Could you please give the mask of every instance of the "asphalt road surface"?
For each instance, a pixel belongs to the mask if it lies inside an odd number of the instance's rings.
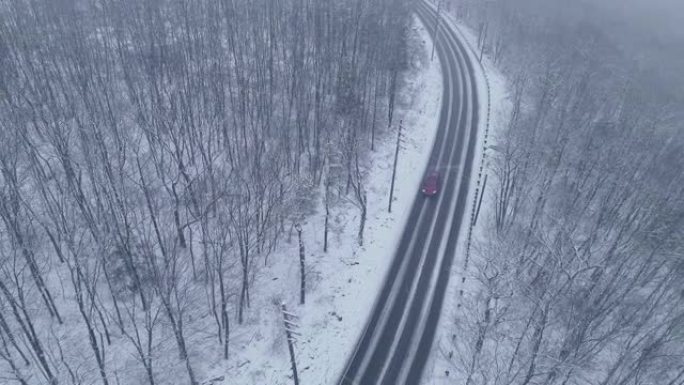
[[[418,385],[433,342],[455,252],[461,226],[466,226],[466,202],[475,153],[478,122],[477,91],[473,73],[474,64],[470,62],[464,45],[446,23],[440,22],[437,30],[435,59],[439,58],[444,78],[442,104],[437,136],[426,173],[436,169],[441,175],[440,191],[436,196],[426,197],[419,193],[420,186],[416,186],[417,196],[390,270],[365,329],[339,381],[341,385],[407,384]],[[416,6],[416,13],[430,32],[435,33],[436,10],[420,0]]]

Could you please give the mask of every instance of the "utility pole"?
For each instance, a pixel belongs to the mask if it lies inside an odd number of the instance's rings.
[[[477,223],[484,195],[486,187],[488,175],[486,173],[484,180],[482,188],[480,194],[479,200],[475,214],[475,216],[473,222],[474,227]]]
[[[305,304],[305,291],[306,287],[305,264],[305,249],[302,237],[302,226],[298,223],[294,226],[298,234],[299,255],[300,267],[300,304]]]
[[[281,303],[281,310],[283,317],[286,335],[290,357],[293,376],[294,385],[299,385],[298,374],[296,364],[294,348],[294,343],[297,339],[293,336],[299,334],[294,330],[298,325],[292,320],[297,318],[295,314],[288,312],[285,303]]]
[[[389,199],[388,212],[391,213],[392,211],[393,193],[394,191],[396,172],[400,147],[401,137],[402,125],[402,121],[400,120],[397,138],[394,161],[393,165],[393,169],[391,182]]]
[[[480,37],[481,44],[479,57],[479,61],[482,62],[483,56],[484,54],[488,29],[489,24],[485,22],[481,32]]]
[[[323,251],[327,254],[328,246],[328,240],[329,222],[330,210],[329,206],[330,196],[330,185],[329,178],[330,177],[326,176],[325,185],[325,210],[324,233],[324,240]]]

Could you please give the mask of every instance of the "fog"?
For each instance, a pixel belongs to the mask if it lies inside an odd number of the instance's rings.
[[[598,33],[608,40],[611,46],[620,51],[626,66],[639,69],[646,81],[654,88],[665,92],[678,101],[684,100],[684,56],[684,2],[679,0],[524,0],[515,2],[516,6],[525,13],[535,15],[542,19],[550,17],[555,20],[554,25],[560,26],[564,25],[576,31],[591,29],[592,33]]]
[[[681,43],[684,39],[684,3],[676,0],[657,0],[653,1],[639,0],[605,0],[600,2],[592,1],[586,3],[596,12],[597,20],[603,20],[609,25],[618,26],[622,32],[635,32],[642,35],[642,39],[646,41],[650,40],[664,44],[677,42]],[[681,48],[679,52],[684,52]]]
[[[605,11],[609,12],[616,18],[622,18],[624,22],[635,25],[658,35],[665,36],[669,34],[674,34],[678,38],[684,37],[684,3],[678,0],[604,0],[604,1],[594,2]]]
[[[655,81],[657,86],[665,88],[676,100],[684,99],[684,74],[681,69],[684,68],[684,3],[680,0],[583,0],[586,10],[585,17],[602,30],[615,43],[616,47],[624,52],[625,56],[635,60],[640,69]]]

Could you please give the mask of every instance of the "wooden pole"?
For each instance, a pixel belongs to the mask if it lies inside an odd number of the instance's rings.
[[[399,128],[398,131],[396,147],[394,160],[393,167],[392,177],[391,182],[389,199],[388,212],[391,213],[392,211],[392,207],[393,197],[395,182],[397,165],[401,139],[402,121],[400,120]]]
[[[298,374],[296,364],[294,348],[294,339],[293,335],[295,332],[291,329],[296,325],[290,318],[290,313],[288,313],[284,302],[281,306],[283,317],[286,335],[290,357],[293,376],[294,385],[299,385]]]
[[[298,234],[299,253],[300,269],[300,304],[305,304],[306,275],[305,274],[305,249],[302,237],[302,227],[298,222],[295,227]]]

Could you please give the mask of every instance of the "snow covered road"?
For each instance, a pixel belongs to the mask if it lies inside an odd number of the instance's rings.
[[[431,197],[418,196],[413,206],[397,252],[367,325],[339,381],[340,384],[415,384],[419,383],[434,337],[461,228],[466,220],[467,199],[475,157],[479,116],[477,84],[475,84],[474,67],[464,45],[447,23],[439,23],[436,40],[436,54],[442,64],[444,79],[442,105],[437,136],[426,172],[437,170],[441,175],[442,187],[438,195]],[[417,7],[417,14],[430,31],[434,30],[436,11],[430,6],[421,2]]]

